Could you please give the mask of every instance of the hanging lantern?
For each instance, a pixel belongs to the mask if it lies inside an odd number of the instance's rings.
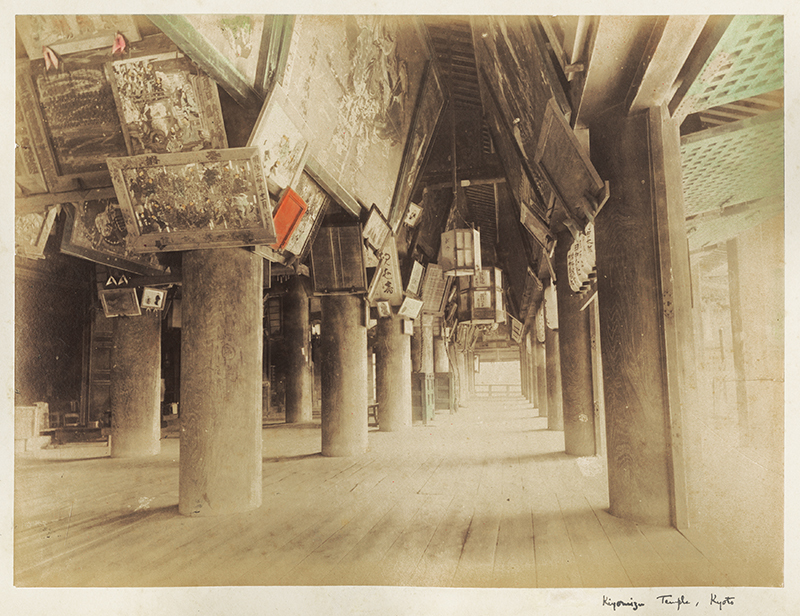
[[[458,320],[462,322],[469,322],[475,325],[482,324],[505,323],[506,319],[503,298],[502,271],[498,268],[494,267],[481,270],[472,276],[463,276],[459,278],[459,285]]]
[[[567,267],[568,279],[571,290],[576,293],[586,290],[595,276],[596,262],[594,225],[590,222],[584,231],[578,234],[575,238],[567,253]]]
[[[544,293],[545,317],[547,327],[552,330],[558,330],[558,314],[556,288],[555,283],[551,282],[545,289]]]
[[[480,232],[476,229],[468,228],[464,229],[454,229],[441,234],[441,244],[438,262],[446,276],[465,276],[472,275],[481,270]]]

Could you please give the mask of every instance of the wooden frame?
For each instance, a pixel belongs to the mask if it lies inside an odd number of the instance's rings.
[[[141,315],[141,310],[136,290],[134,287],[126,288],[103,289],[98,292],[104,311],[105,316],[109,318],[123,316],[137,316]]]
[[[430,147],[434,140],[436,129],[440,122],[445,104],[445,98],[440,79],[433,63],[429,61],[424,72],[415,110],[405,147],[391,206],[389,221],[392,230],[396,233],[403,220],[419,176],[430,151]]]
[[[256,148],[232,148],[224,150],[206,150],[198,152],[154,155],[150,154],[108,160],[108,165],[128,231],[132,237],[131,249],[135,252],[173,251],[217,247],[238,247],[273,243],[276,238],[271,213],[270,200],[261,171],[261,162]]]
[[[311,132],[300,115],[295,109],[280,86],[276,85],[261,110],[247,143],[247,147],[257,147],[262,159],[264,176],[271,192],[277,193],[286,188],[295,186],[304,168],[308,154]]]
[[[35,147],[31,137],[31,130],[26,121],[18,93],[16,94],[15,105],[15,197],[22,197],[26,195],[47,193],[47,186]]]
[[[15,216],[15,251],[17,255],[33,259],[43,259],[45,246],[54,224],[56,216],[59,210],[59,206],[52,206],[45,214],[39,213],[31,213]]]
[[[569,216],[582,229],[585,223],[581,222],[582,217],[591,221],[608,198],[608,186],[602,181],[590,160],[588,154],[579,141],[558,107],[553,98],[548,101],[533,162],[539,165]]]
[[[127,148],[128,154],[161,153],[224,148],[228,146],[217,87],[211,78],[197,70],[188,58],[176,50],[162,53],[119,60],[105,65],[106,77],[112,88]]]
[[[108,198],[71,203],[66,206],[66,219],[60,249],[62,253],[144,276],[157,275],[165,270],[154,254],[138,254],[133,252],[129,245],[131,239],[120,208],[116,198]]]
[[[406,296],[403,300],[403,302],[397,314],[405,319],[415,319],[419,316],[423,306],[423,301]]]
[[[111,184],[105,162],[106,158],[127,155],[127,150],[111,87],[106,78],[103,66],[106,56],[82,63],[72,70],[47,73],[42,60],[31,62],[18,62],[17,77],[17,91],[25,123],[47,186],[50,192],[61,192],[86,187],[107,186]]]
[[[16,26],[28,57],[32,59],[39,59],[43,57],[42,48],[47,46],[60,55],[70,54],[76,52],[112,46],[117,32],[123,33],[128,42],[140,41],[141,37],[133,17],[129,15],[17,15]]]

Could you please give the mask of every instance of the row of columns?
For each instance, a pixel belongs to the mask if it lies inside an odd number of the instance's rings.
[[[686,509],[681,451],[681,414],[691,388],[691,363],[681,352],[693,330],[680,320],[691,312],[680,189],[679,130],[663,108],[630,116],[614,108],[592,132],[592,147],[601,176],[610,179],[613,195],[596,221],[600,330],[606,398],[610,506],[615,515],[651,524],[681,524]],[[189,515],[212,515],[256,507],[261,503],[261,430],[262,260],[246,250],[187,251],[183,263],[182,407],[179,511]],[[364,451],[367,445],[366,308],[359,296],[327,296],[322,299],[322,387],[324,396],[322,447],[324,455],[351,455]],[[543,363],[538,342],[533,345],[536,366],[537,398],[541,409],[545,393],[549,428],[564,429],[567,454],[594,455],[595,439],[589,315],[565,283],[558,286],[558,330],[546,326]],[[143,355],[158,358],[159,328],[153,315],[116,322],[112,375],[112,456],[157,452],[158,399],[157,366],[149,366]],[[390,401],[405,399],[410,386],[411,341],[395,317],[381,324],[378,373],[383,430],[410,425],[410,404]],[[426,375],[436,371],[432,323],[423,319],[419,349],[419,370]],[[559,279],[566,281],[565,254],[571,239],[562,236],[557,244],[556,265]],[[291,417],[303,419],[307,403],[302,393],[287,393]],[[301,375],[308,366],[308,348],[304,337],[296,346],[300,354],[289,360]],[[473,355],[465,355],[466,391],[474,391]],[[300,288],[292,288],[289,301],[307,302]],[[298,323],[291,337],[307,336],[308,324]],[[526,394],[534,389],[526,378]]]

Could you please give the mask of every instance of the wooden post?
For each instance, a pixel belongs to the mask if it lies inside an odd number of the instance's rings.
[[[562,390],[561,367],[559,347],[559,330],[545,325],[545,341],[547,396],[548,430],[564,430],[564,425],[562,398]],[[543,313],[546,320],[547,307]]]
[[[161,350],[161,312],[153,314],[147,313],[138,316],[113,318],[110,388],[110,401],[112,412],[111,447],[111,457],[134,457],[157,455],[160,451],[161,423],[160,400]]]
[[[286,423],[307,423],[312,421],[312,383],[310,345],[310,333],[308,295],[302,276],[294,276],[289,283],[289,291],[283,298],[286,350],[286,406],[285,417]]]
[[[262,412],[261,407],[263,258],[243,249],[188,250],[183,256],[181,379],[181,415],[179,501],[180,514],[195,516],[211,516],[245,511],[260,506],[262,497]]]
[[[592,159],[600,175],[611,183],[611,197],[595,221],[601,344],[609,459],[608,463],[610,510],[613,515],[648,524],[686,526],[687,507],[681,435],[681,417],[693,388],[694,363],[691,316],[690,280],[681,179],[679,128],[664,108],[652,108],[627,117],[620,105],[606,112],[590,127]]]
[[[367,373],[367,334],[364,299],[357,295],[327,295],[322,297],[321,349],[322,361],[322,454],[326,456],[341,457],[356,455],[366,451],[368,438]]]
[[[378,320],[375,346],[376,350],[376,369],[378,416],[379,430],[384,431],[397,431],[412,427],[411,357],[410,336],[402,332],[403,318],[395,315],[389,318],[382,318]]]
[[[567,230],[557,236],[555,255],[555,267],[559,282],[556,286],[558,299],[559,347],[561,372],[565,441],[565,450],[567,454],[582,456],[591,456],[595,454],[593,392],[591,358],[591,343],[589,327],[589,312],[581,309],[585,301],[584,297],[572,291],[568,283],[567,262],[567,252],[572,243],[572,237]]]

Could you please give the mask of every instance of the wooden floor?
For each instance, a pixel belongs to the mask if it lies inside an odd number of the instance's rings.
[[[595,587],[728,586],[733,581],[676,530],[641,526],[608,515],[606,472],[601,458],[573,458],[563,453],[563,433],[546,431],[546,421],[521,397],[474,402],[456,414],[438,413],[434,424],[399,433],[369,432],[369,452],[353,458],[327,458],[320,455],[320,425],[296,427],[281,425],[264,429],[263,468],[263,505],[256,511],[219,518],[189,518],[178,515],[178,439],[163,439],[161,455],[145,460],[110,459],[103,445],[91,444],[42,451],[38,458],[16,457],[15,518],[15,585],[22,586],[367,585],[487,587]]]

